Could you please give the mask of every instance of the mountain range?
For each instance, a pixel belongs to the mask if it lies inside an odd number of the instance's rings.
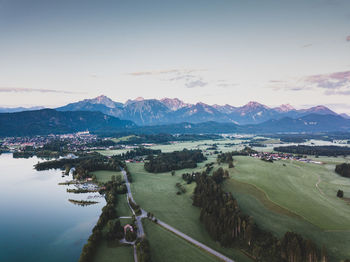
[[[347,115],[339,115],[324,106],[318,106],[306,109],[298,110],[289,105],[283,105],[273,108],[252,101],[242,107],[236,107],[229,105],[208,105],[203,103],[189,104],[177,99],[164,98],[160,100],[139,98],[122,103],[116,102],[105,96],[100,96],[93,99],[87,99],[58,108],[6,113],[0,113],[0,136],[25,136],[55,134],[69,133],[88,130],[92,132],[103,134],[122,133],[146,134],[167,133],[175,134],[182,133],[247,133],[264,134],[300,132],[312,133],[317,132],[350,132],[350,120]]]
[[[138,125],[160,125],[187,122],[192,123],[199,123],[211,121],[226,123],[233,123],[241,125],[254,124],[259,124],[269,120],[278,120],[287,117],[295,119],[311,114],[324,115],[339,115],[326,107],[321,105],[305,109],[298,110],[288,104],[273,108],[267,106],[256,102],[250,102],[245,105],[238,107],[230,105],[209,105],[201,102],[194,104],[186,103],[177,98],[150,99],[144,99],[140,97],[133,100],[129,100],[125,103],[116,102],[105,96],[103,95],[92,99],[87,99],[57,108],[55,109],[59,111],[98,111],[108,115],[135,122]],[[348,118],[344,113],[341,117]]]

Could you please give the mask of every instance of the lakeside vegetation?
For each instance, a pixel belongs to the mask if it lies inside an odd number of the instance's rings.
[[[81,206],[86,206],[95,204],[100,203],[96,201],[80,200],[68,199],[68,201],[74,204]]]

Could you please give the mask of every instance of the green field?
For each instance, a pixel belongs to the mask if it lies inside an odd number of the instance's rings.
[[[252,216],[257,224],[264,229],[271,232],[278,237],[282,237],[286,231],[294,231],[314,241],[320,247],[324,244],[327,248],[333,262],[346,258],[350,258],[350,203],[336,197],[337,189],[343,190],[346,198],[350,198],[350,179],[341,177],[334,173],[335,163],[350,162],[350,157],[307,157],[325,163],[321,165],[294,161],[276,161],[272,163],[265,162],[251,157],[235,156],[235,169],[230,169],[231,179],[225,181],[224,189],[233,193],[244,213]],[[181,195],[176,195],[177,189],[174,185],[178,182],[185,184],[181,177],[182,173],[202,170],[205,163],[216,162],[216,155],[212,154],[213,150],[205,150],[215,143],[220,151],[227,152],[241,149],[245,146],[239,139],[232,140],[224,139],[222,140],[214,140],[182,142],[166,145],[156,145],[151,148],[160,149],[164,152],[170,152],[186,148],[191,149],[201,149],[208,158],[206,162],[200,163],[197,169],[179,170],[174,177],[169,173],[153,174],[145,171],[142,163],[129,163],[128,167],[134,179],[131,187],[135,200],[142,208],[155,214],[155,216],[186,234],[220,252],[239,261],[250,261],[238,250],[222,248],[211,239],[202,225],[199,221],[199,209],[192,206],[191,197],[195,184],[185,185],[187,192]],[[164,232],[158,228],[150,237],[150,245],[163,246],[156,239],[166,239],[173,237],[167,241],[178,241],[176,236],[169,236],[169,232]],[[118,214],[122,216],[130,216],[130,212],[125,199],[118,202]],[[161,248],[154,252],[155,259],[162,256],[172,257],[174,251]],[[272,151],[275,145],[268,144],[268,147],[256,147],[257,151]],[[192,253],[187,247],[186,252]],[[184,242],[185,246],[191,244]],[[223,167],[228,168],[224,163]],[[215,168],[219,168],[216,163]]]
[[[117,177],[118,176],[122,176],[122,174],[121,172],[111,171],[102,170],[98,171],[90,172],[94,175],[95,175],[98,182],[103,183],[110,181],[113,175]]]
[[[177,261],[186,262],[208,262],[221,261],[212,255],[189,243],[185,240],[168,231],[162,227],[146,219],[143,221],[146,237],[150,244],[152,261],[155,262],[179,262]]]
[[[122,154],[127,152],[128,151],[132,150],[130,149],[117,149],[113,150],[97,150],[95,151],[105,156],[110,156]]]
[[[181,176],[182,173],[195,171],[193,169],[189,170],[177,170],[174,177],[169,173],[152,174],[144,170],[142,163],[129,163],[128,168],[132,175],[134,181],[131,185],[131,189],[136,203],[148,212],[152,212],[156,217],[195,239],[224,254],[241,262],[247,261],[251,261],[238,250],[234,249],[222,248],[219,244],[212,240],[202,224],[199,220],[200,209],[196,207],[192,206],[192,202],[191,197],[195,184],[186,185],[187,193],[180,195],[176,195],[177,189],[174,185],[178,182],[183,183]],[[201,163],[197,169],[200,170],[205,163]]]
[[[230,174],[232,178],[225,182],[224,190],[231,191],[237,200],[243,212],[252,216],[259,226],[272,232],[280,238],[286,231],[295,231],[312,240],[320,246],[324,243],[335,261],[350,257],[350,205],[343,200],[336,197],[336,193],[339,188],[345,191],[345,197],[350,197],[350,179],[343,178],[334,173],[334,165],[323,165],[311,164],[294,161],[277,161],[270,163],[249,157],[235,156],[235,167]]]
[[[105,241],[103,241],[99,246],[95,255],[94,260],[96,262],[112,262],[119,261],[128,262],[132,262],[134,261],[133,248],[132,246],[123,246],[118,244],[120,243],[113,244],[109,244]]]

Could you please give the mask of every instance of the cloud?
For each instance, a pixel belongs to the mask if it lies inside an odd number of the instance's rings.
[[[79,94],[78,92],[74,92],[61,90],[45,89],[36,89],[28,88],[10,87],[0,87],[0,93],[12,93],[10,92],[19,93],[29,93],[33,92],[46,93],[55,93],[72,94]]]
[[[188,89],[189,88],[204,87],[205,86],[209,83],[207,82],[205,82],[200,79],[199,80],[189,81],[185,83],[185,85]]]
[[[187,74],[198,71],[205,71],[205,69],[169,69],[167,70],[162,70],[144,71],[139,71],[135,72],[127,73],[127,75],[136,76],[140,76],[155,75],[174,74]]]
[[[198,74],[198,72],[207,71],[207,69],[170,69],[166,70],[143,71],[128,73],[127,74],[127,75],[139,77],[137,76],[161,76],[160,80],[164,81],[177,82],[183,84],[186,88],[190,88],[203,87],[209,84],[207,83],[209,82],[204,81],[201,75]]]
[[[313,46],[313,44],[309,43],[311,44],[306,44],[301,47],[303,48],[307,48]]]
[[[349,42],[350,42],[350,35],[346,37],[346,41]]]
[[[331,95],[338,94],[346,95],[350,94],[350,71],[344,71],[342,72],[337,72],[329,74],[312,75],[305,78],[305,82],[316,88],[323,89],[325,90],[325,94]]]
[[[320,74],[316,75],[306,76],[293,82],[286,82],[284,85],[282,81],[281,82],[274,80],[269,81],[273,84],[268,87],[278,90],[295,91],[318,90],[323,90],[324,95],[350,95],[350,71],[343,71],[339,72],[335,72],[327,74]]]

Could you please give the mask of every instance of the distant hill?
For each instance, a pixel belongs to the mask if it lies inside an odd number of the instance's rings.
[[[289,132],[321,132],[344,131],[350,131],[350,120],[338,115],[328,115],[311,114],[295,119],[287,117],[277,120],[269,120],[263,123],[255,125],[248,125],[244,127],[247,132],[262,133],[266,133]]]
[[[51,109],[42,109],[42,110],[18,112],[16,113],[0,113],[0,136],[25,136],[55,134],[69,133],[90,130],[88,131],[106,135],[116,133],[155,134],[163,133],[178,134],[201,134],[240,133],[250,133],[265,134],[301,132],[313,133],[316,132],[350,132],[350,119],[346,119],[338,115],[327,115],[311,114],[294,119],[289,117],[285,117],[277,120],[269,120],[259,124],[240,125],[230,122],[223,122],[211,121],[196,123],[187,122],[163,124],[143,126],[138,126],[133,122],[128,120],[124,120],[98,112],[82,111],[58,111]],[[198,105],[198,110],[193,114],[199,114],[198,118],[206,119],[208,114],[219,120],[222,116],[220,112],[215,109],[215,111],[207,110],[206,106]],[[134,112],[135,118],[140,116],[140,104],[136,106],[132,103],[127,106]],[[165,116],[162,114],[165,110],[161,105],[159,112],[152,115],[154,123]],[[148,100],[141,108],[149,106]]]
[[[133,100],[128,100],[125,104],[114,101],[104,95],[91,99],[87,99],[61,107],[56,109],[60,111],[97,111],[123,119],[130,120],[139,125],[156,125],[180,123],[185,122],[198,123],[211,121],[233,123],[242,125],[251,124],[259,124],[269,120],[278,120],[286,117],[295,118],[299,118],[310,114],[327,115],[338,115],[328,108],[322,105],[299,110],[288,104],[272,108],[257,102],[252,101],[243,106],[237,107],[230,105],[209,105],[201,102],[194,104],[186,103],[177,98],[150,99],[146,99],[139,97]]]
[[[23,107],[0,107],[0,113],[10,113],[17,112],[28,111],[44,109],[44,107],[38,106],[34,106],[36,107],[31,107],[27,108]]]
[[[83,112],[79,111],[71,112],[61,112],[51,109],[41,109],[43,110],[28,111],[13,113],[0,113],[0,136],[26,136],[39,135],[56,134],[69,133],[89,130],[90,131],[95,131],[102,130],[107,128],[117,130],[135,127],[135,125],[132,121],[124,120],[107,115],[100,112]]]

